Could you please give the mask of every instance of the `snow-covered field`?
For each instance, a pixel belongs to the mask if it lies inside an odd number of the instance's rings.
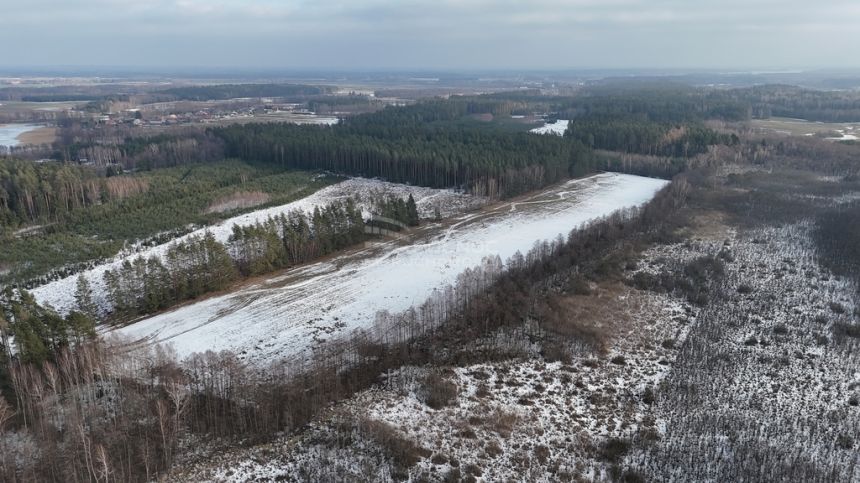
[[[606,173],[568,182],[528,198],[505,203],[488,210],[455,217],[452,224],[430,224],[422,229],[423,236],[415,243],[404,246],[396,240],[374,245],[333,259],[297,268],[229,294],[213,297],[133,324],[116,332],[133,340],[171,343],[181,356],[208,350],[232,350],[252,360],[270,360],[297,354],[324,340],[372,324],[378,311],[400,312],[425,301],[433,292],[455,282],[461,272],[480,263],[484,257],[498,255],[503,261],[517,252],[526,253],[537,242],[563,235],[586,222],[624,208],[640,205],[652,197],[667,181],[628,175]],[[426,209],[440,193],[422,195],[419,207]]]
[[[82,273],[90,282],[94,292],[94,301],[104,309],[110,308],[106,297],[103,277],[106,270],[119,268],[124,261],[139,257],[163,256],[171,246],[192,236],[201,235],[207,231],[213,234],[218,241],[226,242],[231,234],[233,225],[247,226],[274,216],[297,210],[312,212],[315,207],[322,206],[351,197],[364,207],[376,196],[395,195],[402,198],[411,193],[416,200],[419,213],[423,216],[431,216],[437,206],[444,217],[465,209],[483,204],[485,200],[449,190],[439,190],[421,187],[416,187],[362,178],[353,178],[337,184],[326,187],[307,197],[287,204],[263,209],[230,218],[218,224],[197,230],[165,244],[140,250],[135,247],[116,256],[111,262],[100,265]],[[63,315],[74,307],[74,293],[78,274],[66,278],[54,281],[32,290],[32,293],[40,304],[50,305]]]
[[[11,147],[17,146],[21,143],[18,137],[22,134],[43,127],[43,126],[35,124],[0,124],[0,146]]]
[[[570,120],[557,120],[552,123],[545,123],[545,125],[537,128],[532,129],[530,132],[538,134],[552,134],[562,136],[567,129]]]

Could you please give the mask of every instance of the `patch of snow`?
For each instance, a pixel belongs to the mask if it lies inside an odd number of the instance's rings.
[[[557,120],[552,123],[547,123],[543,126],[530,130],[530,132],[543,135],[546,134],[551,134],[560,136],[564,135],[564,134],[568,127],[570,120]]]
[[[860,139],[857,135],[851,134],[842,133],[840,137],[830,137],[824,138],[828,140],[841,141],[854,141]]]

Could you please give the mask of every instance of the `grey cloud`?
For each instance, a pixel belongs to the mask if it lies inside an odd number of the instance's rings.
[[[860,7],[851,1],[749,0],[533,0],[355,0],[351,1],[301,0],[0,0],[5,38],[21,39],[0,56],[0,65],[49,65],[53,64],[182,66],[187,65],[319,68],[543,68],[608,67],[858,67],[850,55],[860,38]]]

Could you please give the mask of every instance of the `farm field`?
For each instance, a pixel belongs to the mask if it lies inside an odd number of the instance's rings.
[[[823,137],[829,140],[857,140],[860,135],[860,123],[834,123],[814,122],[801,119],[779,118],[773,118],[769,119],[757,119],[749,122],[755,129],[767,132],[790,136],[812,136]]]
[[[589,221],[648,201],[666,182],[662,180],[617,174],[601,174],[569,181],[524,198],[492,206],[479,212],[461,214],[444,223],[427,224],[414,233],[415,242],[408,245],[397,239],[371,244],[338,257],[289,270],[278,275],[252,283],[234,292],[206,299],[138,322],[114,331],[132,341],[172,344],[181,357],[207,350],[233,350],[249,360],[265,361],[297,355],[325,341],[371,325],[380,311],[401,312],[422,303],[436,291],[454,284],[460,272],[483,263],[500,263],[518,252],[525,254],[535,243],[556,238]],[[427,207],[429,196],[419,196],[419,209]],[[34,292],[48,302],[48,290]],[[309,204],[308,198],[297,203]]]

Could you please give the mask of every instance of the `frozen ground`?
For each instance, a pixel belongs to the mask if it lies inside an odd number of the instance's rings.
[[[95,302],[103,309],[109,309],[109,303],[106,298],[103,276],[107,270],[119,267],[126,260],[131,260],[138,257],[163,256],[170,246],[188,238],[209,231],[221,242],[227,242],[234,225],[250,225],[265,220],[269,217],[296,210],[311,212],[316,206],[324,206],[334,201],[341,200],[351,197],[365,208],[375,196],[395,195],[402,198],[411,193],[416,200],[421,216],[432,216],[436,207],[440,209],[441,215],[446,216],[483,204],[485,200],[449,190],[441,190],[410,186],[362,178],[353,178],[337,184],[326,187],[307,197],[284,205],[262,209],[227,219],[215,225],[200,229],[162,245],[141,249],[134,247],[116,256],[112,261],[83,272],[93,287]],[[63,315],[74,307],[74,292],[78,274],[55,281],[31,290],[39,303],[51,305]]]
[[[420,458],[406,470],[411,481],[507,481],[513,475],[522,481],[857,481],[860,383],[855,343],[832,336],[833,324],[850,320],[855,311],[853,282],[833,275],[818,264],[808,221],[776,227],[768,226],[738,232],[717,217],[704,219],[695,237],[676,244],[655,246],[644,253],[636,271],[661,272],[700,256],[722,253],[726,271],[709,305],[701,309],[674,295],[641,291],[625,285],[598,295],[611,312],[596,314],[613,336],[605,354],[575,355],[570,362],[548,362],[538,357],[484,363],[442,370],[443,378],[457,388],[455,401],[435,410],[422,400],[422,381],[428,368],[405,367],[386,375],[379,384],[334,407],[329,417],[313,425],[300,437],[223,455],[213,467],[210,460],[182,476],[185,481],[317,481],[321,477],[398,482],[396,462],[367,429],[344,433],[343,427],[383,427],[415,447]],[[613,459],[606,442],[614,440],[631,445]],[[629,471],[627,480],[612,476],[613,467]]]
[[[562,136],[567,129],[569,122],[568,120],[557,120],[552,123],[545,123],[545,125],[538,128],[532,129],[530,132],[538,134],[552,134]]]
[[[601,174],[559,185],[533,196],[454,218],[450,223],[425,225],[416,235],[419,241],[406,245],[397,240],[374,244],[333,259],[293,269],[226,295],[217,296],[158,315],[118,330],[120,334],[137,341],[171,343],[182,357],[200,351],[230,349],[251,360],[270,360],[297,354],[327,339],[373,323],[377,311],[400,312],[427,299],[433,292],[455,282],[458,275],[467,268],[478,265],[485,256],[498,255],[503,261],[516,252],[526,253],[537,242],[562,235],[590,220],[648,201],[666,182],[662,180],[617,174]],[[422,197],[422,206],[432,202],[432,196]]]
[[[568,362],[548,362],[536,355],[440,370],[441,377],[456,388],[456,397],[442,408],[425,403],[427,367],[405,367],[388,373],[379,384],[335,406],[327,416],[298,437],[282,439],[267,445],[220,454],[216,464],[209,457],[180,471],[175,479],[185,481],[400,481],[408,477],[412,481],[509,481],[514,474],[517,481],[607,481],[609,464],[602,459],[600,449],[609,438],[628,440],[637,434],[658,434],[657,422],[650,414],[653,395],[672,366],[698,309],[669,295],[646,292],[613,282],[586,296],[573,296],[599,324],[608,337],[604,351],[578,350]],[[389,441],[398,438],[413,445],[420,458],[411,467],[402,469],[367,428],[388,428]]]
[[[655,247],[646,254],[650,266],[724,250],[731,254],[726,263],[726,275],[711,304],[700,312],[665,382],[654,413],[660,432],[660,444],[646,447],[627,456],[627,463],[640,469],[646,481],[815,481],[858,481],[860,470],[857,437],[860,432],[860,414],[856,402],[860,396],[860,375],[856,343],[834,331],[835,324],[851,322],[858,312],[855,303],[856,286],[848,279],[836,276],[819,264],[811,233],[815,225],[807,221],[779,226],[766,226],[708,241]]]

